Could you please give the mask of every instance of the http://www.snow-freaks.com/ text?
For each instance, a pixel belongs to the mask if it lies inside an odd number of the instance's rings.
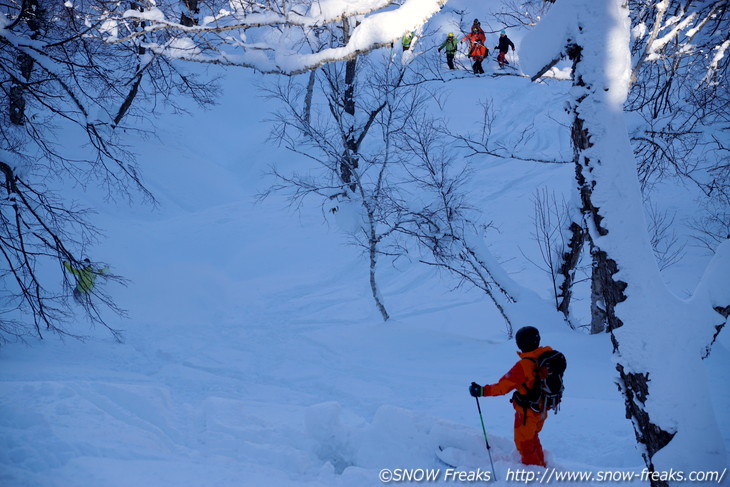
[[[674,482],[686,482],[690,483],[701,482],[721,484],[726,477],[727,468],[721,471],[693,471],[687,472],[679,470],[659,471],[651,471],[644,469],[640,471],[618,470],[588,471],[571,471],[549,468],[542,470],[518,469],[508,468],[503,478],[506,482],[527,484],[536,483],[541,484],[571,482],[601,483],[606,482],[625,483],[638,482],[645,483],[653,481]],[[379,471],[379,480],[383,483],[418,483],[441,482],[468,483],[486,483],[496,480],[492,471],[479,469],[472,470],[451,468],[436,469],[416,468],[386,468]]]

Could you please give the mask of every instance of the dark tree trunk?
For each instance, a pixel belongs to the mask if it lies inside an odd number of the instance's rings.
[[[136,76],[130,91],[120,107],[117,114],[114,119],[114,126],[117,126],[121,121],[131,106],[136,96],[143,77],[142,72]]]
[[[356,184],[352,181],[353,173],[358,167],[359,159],[357,156],[358,149],[357,134],[355,133],[354,118],[356,112],[355,95],[355,85],[357,69],[357,56],[355,58],[346,62],[345,69],[344,90],[342,93],[342,106],[346,114],[350,115],[352,118],[348,133],[345,137],[344,144],[345,148],[343,154],[340,165],[340,176],[343,183],[349,186],[350,190],[354,192],[356,189]],[[350,27],[349,20],[345,19],[342,24],[343,32],[343,39],[346,44],[350,40]]]
[[[591,309],[592,320],[591,327],[592,333],[599,333],[605,331],[611,331],[624,325],[615,313],[615,306],[626,299],[624,292],[627,286],[625,282],[613,279],[613,275],[619,270],[615,261],[607,257],[607,253],[595,247],[592,251],[593,264],[592,268]]]
[[[140,12],[144,12],[144,6],[140,4],[133,0],[130,5],[131,9],[136,10]],[[147,26],[146,22],[134,22],[135,30],[138,32],[142,30]],[[141,45],[141,42],[138,42],[137,49],[139,55],[144,55],[146,52],[146,48]],[[144,41],[144,37],[141,37],[142,41]],[[139,70],[139,64],[138,67]]]
[[[39,5],[37,0],[24,0],[22,10],[21,16],[25,21],[28,27],[33,33],[30,37],[36,41],[41,35],[41,30],[43,18],[43,10]]]
[[[355,111],[355,88],[356,68],[357,58],[346,62],[345,79],[345,88],[343,102],[345,112],[354,117]]]
[[[626,418],[631,420],[634,426],[637,442],[645,447],[646,451],[642,455],[649,471],[654,472],[655,468],[651,458],[671,441],[674,435],[663,430],[652,422],[645,408],[645,403],[649,393],[649,374],[626,373],[622,364],[617,364],[620,379],[622,392],[625,398],[626,410]],[[651,482],[652,487],[668,487],[668,482],[660,480],[655,480],[652,477]],[[612,334],[615,349],[618,344]]]
[[[357,62],[357,57],[345,62],[345,87],[342,99],[344,111],[353,117],[355,113],[355,85]],[[349,19],[345,19],[342,24],[344,45],[349,42],[350,36],[350,26]]]
[[[559,271],[562,277],[562,282],[560,286],[559,300],[557,308],[568,319],[570,312],[570,305],[572,297],[572,287],[574,283],[576,269],[580,259],[586,236],[583,226],[573,221],[569,228],[571,232],[571,237],[569,241],[567,250],[563,253],[561,265]]]
[[[140,86],[144,76],[142,67],[139,61],[136,68],[138,72],[131,82],[132,84],[130,90],[122,103],[115,116],[113,122],[113,127],[118,126],[121,121],[125,116],[132,105],[139,91]],[[142,12],[144,11],[144,7],[140,4],[136,2],[131,2],[131,8]],[[146,49],[140,41],[137,47],[137,51],[140,56],[144,55],[146,53]],[[146,22],[139,22],[135,24],[135,28],[138,32],[146,27]]]
[[[311,112],[313,95],[316,78],[317,70],[312,70],[309,74],[309,76],[304,103],[304,110],[303,117],[306,124],[309,125],[311,120]]]
[[[183,26],[190,27],[197,25],[198,21],[197,16],[199,12],[198,0],[183,0],[183,4],[187,10],[183,10],[181,14],[181,18],[180,22]]]
[[[23,85],[18,83],[11,86],[9,96],[9,118],[12,124],[20,126],[25,125],[25,106],[24,89]]]
[[[592,264],[591,289],[591,333],[598,333],[620,327],[622,323],[615,315],[613,311],[616,305],[626,299],[622,292],[626,287],[625,283],[613,280],[613,276],[617,271],[616,262],[611,259],[599,248],[594,243],[590,232],[585,231],[591,248]],[[585,152],[592,147],[589,133],[585,126],[585,122],[578,114],[577,109],[571,131],[576,167],[576,176],[582,205],[581,209],[586,227],[590,226],[601,236],[607,235],[608,231],[602,224],[603,218],[599,208],[594,205],[592,199],[593,186],[594,182],[589,182],[584,175],[590,173],[595,162],[586,156]],[[574,74],[577,65],[582,60],[582,48],[574,43],[567,47],[568,56],[573,62]],[[585,88],[585,83],[581,76],[574,76],[573,84],[578,87]],[[584,101],[586,95],[575,101],[579,105]]]
[[[20,54],[17,59],[18,66],[22,80],[14,78],[11,85],[8,100],[9,118],[11,123],[15,125],[21,126],[25,124],[25,110],[26,106],[25,93],[25,83],[29,82],[32,74],[33,68],[35,63],[32,57],[25,54]],[[20,17],[32,32],[31,39],[36,40],[40,38],[43,18],[43,11],[40,7],[37,0],[24,0]]]
[[[348,185],[351,191],[356,191],[357,186],[353,179],[353,172],[358,168],[359,162],[356,145],[354,142],[354,138],[351,134],[347,139],[345,143],[345,150],[343,153],[340,164],[340,174],[341,180],[344,184]]]

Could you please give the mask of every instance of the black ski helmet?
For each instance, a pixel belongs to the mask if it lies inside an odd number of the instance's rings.
[[[519,349],[524,353],[532,351],[538,348],[540,344],[540,335],[538,329],[532,326],[525,326],[518,330],[515,336],[516,343]]]

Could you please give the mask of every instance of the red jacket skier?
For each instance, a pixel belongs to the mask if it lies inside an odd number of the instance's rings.
[[[542,353],[553,350],[549,347],[540,347],[540,337],[539,332],[535,327],[528,326],[519,329],[515,336],[516,342],[522,352],[518,352],[520,359],[496,384],[481,386],[473,382],[469,391],[473,397],[503,395],[515,390],[516,392],[511,401],[515,410],[514,431],[514,439],[516,447],[521,456],[522,464],[546,466],[544,454],[538,435],[542,428],[547,415],[522,406],[518,405],[519,395],[526,396],[529,390],[533,387],[536,376],[536,362],[530,359],[537,359]]]

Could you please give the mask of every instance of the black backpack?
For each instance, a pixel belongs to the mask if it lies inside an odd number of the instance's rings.
[[[526,358],[522,360],[530,360],[536,363],[536,376],[533,387],[525,395],[515,392],[513,396],[514,402],[525,409],[531,409],[536,412],[546,415],[548,410],[553,410],[557,413],[564,389],[563,376],[567,363],[565,356],[560,351],[552,350],[542,353],[537,359],[531,358]]]

